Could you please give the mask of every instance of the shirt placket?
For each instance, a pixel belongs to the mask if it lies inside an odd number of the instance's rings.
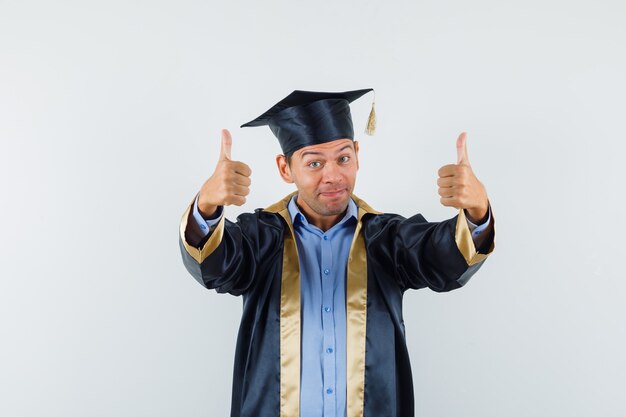
[[[322,315],[323,337],[323,368],[324,394],[324,417],[336,417],[336,366],[335,325],[335,311],[333,303],[334,295],[334,280],[337,279],[334,275],[332,254],[331,237],[324,233],[321,238],[321,273],[322,295]]]

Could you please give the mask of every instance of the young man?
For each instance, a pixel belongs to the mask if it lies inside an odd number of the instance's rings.
[[[258,118],[242,126],[269,125],[284,151],[276,160],[281,178],[296,185],[297,191],[265,209],[239,216],[235,224],[223,218],[223,205],[243,205],[249,192],[251,169],[244,163],[230,160],[231,133],[223,130],[221,155],[215,171],[182,217],[180,232],[181,251],[186,268],[203,286],[243,297],[244,308],[236,348],[231,417],[413,417],[413,387],[402,314],[402,300],[405,290],[428,287],[436,291],[448,291],[463,286],[494,249],[494,229],[486,191],[472,172],[467,155],[465,133],[457,141],[458,163],[440,168],[438,184],[442,204],[460,209],[458,217],[438,223],[429,223],[419,214],[409,218],[378,212],[353,194],[358,164],[358,144],[354,139],[349,103],[367,93],[372,89],[335,93],[323,93],[295,91]]]

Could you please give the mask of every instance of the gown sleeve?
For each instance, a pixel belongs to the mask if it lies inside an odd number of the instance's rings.
[[[403,291],[407,289],[417,289],[427,287],[440,293],[462,287],[481,266],[487,257],[495,249],[495,222],[492,216],[487,236],[483,240],[480,247],[476,248],[463,211],[460,209],[459,215],[451,219],[437,223],[427,222],[422,215],[416,215],[409,218],[395,216],[385,222],[375,237],[371,239],[369,251],[379,257],[383,257],[394,267],[396,279]]]
[[[186,210],[181,219],[179,234],[179,244],[184,265],[190,274],[202,285],[208,289],[214,289],[220,293],[229,293],[233,295],[241,295],[251,286],[259,258],[255,243],[245,232],[240,221],[233,223],[222,216],[214,227],[211,232],[200,239],[195,226],[197,222],[193,216],[193,202]]]

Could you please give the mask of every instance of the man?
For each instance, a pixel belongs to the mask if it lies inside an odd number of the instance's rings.
[[[420,214],[407,219],[398,215],[379,213],[353,194],[357,171],[359,145],[354,139],[349,103],[367,93],[370,89],[340,93],[294,92],[244,127],[268,125],[279,140],[283,153],[276,158],[279,174],[287,183],[294,183],[298,191],[268,208],[239,216],[235,224],[223,218],[223,205],[243,205],[249,192],[251,170],[246,164],[231,160],[232,137],[227,130],[222,131],[222,149],[217,167],[183,216],[180,231],[181,252],[188,271],[205,287],[243,296],[243,312],[236,348],[231,417],[413,417],[413,387],[402,314],[402,299],[405,290],[428,287],[436,291],[448,291],[464,285],[493,249],[494,231],[487,193],[470,168],[466,150],[466,134],[461,134],[457,142],[458,162],[439,169],[439,192],[442,204],[460,209],[458,217],[439,223],[428,223]]]

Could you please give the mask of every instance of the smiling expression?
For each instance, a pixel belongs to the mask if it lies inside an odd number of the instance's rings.
[[[294,152],[289,163],[284,155],[279,155],[276,159],[280,175],[286,182],[295,184],[298,190],[297,204],[310,222],[325,231],[339,221],[347,208],[349,200],[355,185],[358,166],[358,143],[348,139],[338,139],[324,144],[307,146]]]

